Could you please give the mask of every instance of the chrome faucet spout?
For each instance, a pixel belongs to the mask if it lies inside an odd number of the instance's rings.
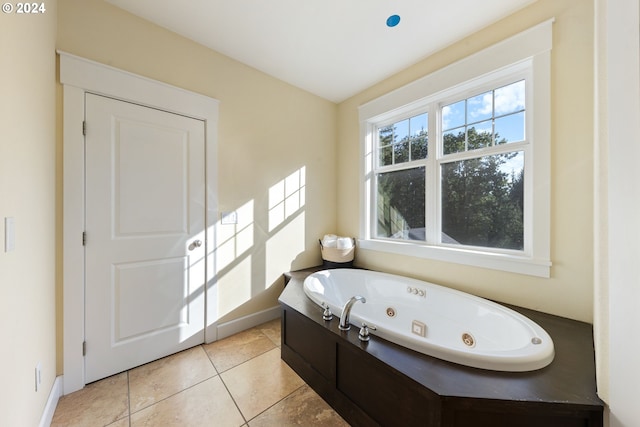
[[[343,307],[342,312],[340,319],[339,325],[339,329],[345,331],[350,329],[350,325],[349,320],[350,313],[353,306],[357,301],[361,301],[362,303],[366,303],[366,299],[359,295],[357,295],[352,297],[347,301]]]

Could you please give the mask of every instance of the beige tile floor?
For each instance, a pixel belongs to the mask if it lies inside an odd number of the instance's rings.
[[[51,426],[104,426],[117,427],[140,426],[243,426],[247,427],[284,426],[349,426],[346,422],[293,371],[280,358],[280,319],[272,321],[211,344],[198,346],[88,385],[84,389],[60,398]]]

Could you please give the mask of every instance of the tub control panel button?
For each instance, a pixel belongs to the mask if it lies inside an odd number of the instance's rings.
[[[417,287],[413,287],[409,286],[407,288],[407,293],[408,293],[422,297],[426,297],[426,291]]]
[[[426,335],[427,327],[425,323],[415,320],[413,320],[412,323],[412,333],[413,333],[422,337],[426,337]]]

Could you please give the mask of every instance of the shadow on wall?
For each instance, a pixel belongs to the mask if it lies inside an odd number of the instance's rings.
[[[252,199],[217,221],[215,225],[216,244],[211,253],[215,267],[214,286],[218,286],[215,306],[208,309],[209,315],[208,323],[228,321],[271,306],[283,288],[282,273],[291,267],[305,250],[306,167],[302,166],[267,189],[267,201]]]

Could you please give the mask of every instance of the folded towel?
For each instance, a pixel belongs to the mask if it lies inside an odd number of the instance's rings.
[[[336,247],[339,249],[349,249],[353,247],[353,241],[351,238],[347,237],[340,237],[337,239],[337,243]]]
[[[337,247],[337,241],[338,237],[337,236],[332,234],[329,234],[324,236],[322,242],[322,246],[327,247],[333,248]]]

